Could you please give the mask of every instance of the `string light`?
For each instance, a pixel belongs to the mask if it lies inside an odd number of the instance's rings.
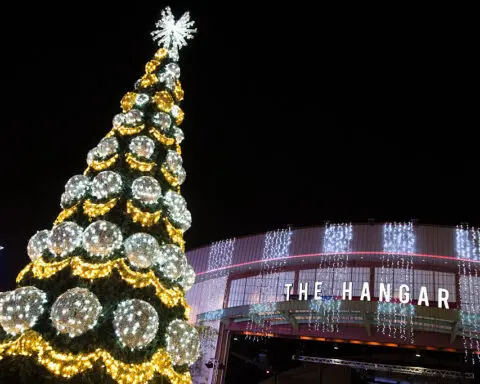
[[[145,125],[144,124],[134,127],[130,127],[120,126],[115,128],[118,133],[122,136],[126,136],[135,135],[141,132],[145,127]]]
[[[174,96],[178,103],[184,99],[184,92],[181,85],[180,81],[177,80],[175,88],[173,92]]]
[[[135,104],[136,102],[136,98],[137,94],[134,92],[127,92],[122,98],[120,103],[122,108],[123,112],[127,112],[131,110]]]
[[[37,332],[29,330],[15,340],[0,345],[0,360],[5,356],[29,356],[36,355],[37,361],[52,373],[65,378],[70,378],[93,368],[94,364],[103,364],[107,373],[120,384],[143,384],[152,379],[156,373],[167,377],[172,384],[191,384],[190,372],[178,373],[172,367],[172,363],[169,354],[160,348],[152,357],[150,361],[134,364],[125,363],[115,359],[111,354],[104,350],[99,349],[91,353],[81,353],[75,354],[58,352]]]
[[[77,204],[67,209],[64,209],[57,217],[54,223],[54,225],[60,224],[72,216],[77,212],[78,208],[78,207],[80,203],[77,203]]]
[[[323,251],[327,256],[321,263],[318,272],[318,280],[323,282],[323,287],[324,291],[331,291],[333,296],[323,295],[320,301],[311,305],[313,305],[309,320],[309,326],[318,331],[334,333],[339,332],[340,313],[342,305],[340,287],[335,286],[335,281],[341,282],[350,280],[347,278],[348,266],[348,255],[351,250],[352,232],[352,224],[340,223],[338,224],[330,224],[325,226],[323,246]]]
[[[135,156],[131,153],[126,153],[125,156],[127,164],[129,165],[131,169],[138,170],[142,172],[149,172],[158,165],[154,162],[151,162],[141,161],[135,158]]]
[[[480,342],[478,336],[480,332],[480,301],[479,297],[480,287],[480,283],[479,270],[477,265],[468,260],[476,261],[480,260],[480,245],[479,241],[480,229],[472,228],[461,226],[456,227],[456,256],[460,259],[458,262],[459,273],[460,313],[460,320],[462,328],[462,337],[466,361],[470,358],[472,364],[480,362]]]
[[[182,250],[185,251],[185,242],[183,238],[183,232],[181,229],[177,229],[176,227],[172,225],[168,219],[169,218],[163,218],[167,232],[172,241],[181,247]]]
[[[154,138],[162,144],[168,146],[172,145],[175,143],[175,139],[173,138],[169,138],[163,134],[155,128],[151,128],[149,132]]]
[[[84,201],[83,206],[83,212],[91,219],[101,216],[105,215],[109,212],[115,207],[119,200],[119,198],[114,198],[105,203],[94,203],[88,199]]]
[[[143,211],[139,208],[135,207],[132,201],[128,199],[127,204],[127,212],[130,216],[133,222],[140,223],[144,227],[150,227],[158,223],[160,219],[161,214],[161,210],[156,211],[152,213]]]
[[[412,286],[413,280],[413,255],[415,252],[416,237],[412,223],[388,223],[384,225],[384,255],[382,255],[382,265],[380,273],[380,282],[384,284],[389,284],[393,282],[396,284],[404,284],[408,286]],[[399,338],[414,345],[414,320],[415,311],[411,295],[406,304],[399,301],[400,298],[396,299],[398,302],[393,302],[394,298],[390,295],[387,299],[387,303],[391,303],[393,305],[380,304],[377,313],[377,331],[394,338]],[[387,277],[387,270],[389,274]]]
[[[174,187],[177,187],[183,183],[184,179],[178,178],[176,177],[171,173],[163,166],[161,167],[161,171],[164,177],[169,184]]]
[[[265,302],[269,303],[276,302],[276,286],[280,276],[280,272],[286,263],[286,258],[290,253],[290,248],[292,233],[291,229],[281,229],[283,230],[270,231],[265,234],[264,243],[264,247],[262,255],[262,264],[259,278],[255,279],[255,290],[259,292],[260,306],[252,308],[252,316],[247,324],[247,330],[254,334],[260,334],[268,337],[271,326],[269,321],[265,319],[260,320],[262,310],[267,308],[260,305]],[[247,338],[253,338],[253,340],[259,340],[259,336],[247,336]],[[273,260],[280,258],[282,260]]]
[[[152,270],[145,273],[134,271],[129,268],[123,259],[118,259],[102,263],[91,263],[83,261],[80,257],[76,256],[57,262],[45,262],[42,257],[28,264],[17,276],[16,282],[20,283],[27,273],[31,272],[33,276],[38,279],[48,279],[68,266],[71,267],[73,275],[89,280],[101,279],[110,276],[115,269],[124,281],[136,288],[143,288],[151,285],[155,288],[157,297],[168,307],[171,307],[179,305],[186,308],[188,307],[184,296],[183,290],[178,287],[167,289],[158,279]]]
[[[109,168],[113,166],[117,161],[120,155],[116,154],[110,158],[106,160],[100,161],[94,160],[88,163],[89,167],[95,170],[96,171],[101,171]]]

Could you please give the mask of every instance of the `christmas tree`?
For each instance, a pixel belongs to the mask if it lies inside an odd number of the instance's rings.
[[[0,294],[0,365],[34,361],[37,369],[57,383],[87,377],[89,382],[143,383],[158,380],[181,384],[192,382],[187,367],[197,359],[199,352],[198,332],[187,322],[189,311],[184,295],[194,282],[195,275],[185,256],[183,234],[191,226],[191,215],[180,192],[180,187],[186,176],[182,163],[180,142],[185,138],[180,127],[185,115],[179,105],[184,96],[180,80],[179,51],[196,31],[187,12],[177,21],[167,6],[162,12],[162,17],[152,35],[161,47],[145,67],[145,73],[135,85],[134,91],[126,93],[121,101],[122,112],[113,118],[113,127],[87,156],[87,170],[70,178],[61,197],[61,210],[51,230],[38,231],[29,241],[27,250],[31,261],[17,276],[18,289]]]

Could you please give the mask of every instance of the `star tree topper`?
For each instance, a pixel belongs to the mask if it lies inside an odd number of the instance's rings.
[[[161,11],[161,18],[156,24],[157,29],[151,32],[154,41],[158,40],[158,45],[165,48],[169,51],[169,55],[173,60],[178,60],[179,56],[179,49],[187,45],[186,40],[193,38],[194,34],[198,30],[195,28],[191,28],[194,24],[194,20],[190,20],[190,16],[189,12],[185,12],[177,22],[168,6]]]

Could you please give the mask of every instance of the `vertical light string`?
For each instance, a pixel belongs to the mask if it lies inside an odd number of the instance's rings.
[[[352,230],[352,225],[342,223],[338,224],[327,224],[325,227],[323,247],[324,256],[318,269],[317,281],[322,282],[322,291],[327,294],[321,294],[321,300],[314,300],[310,305],[309,328],[318,331],[333,333],[339,332],[339,326],[341,314],[341,310],[343,282],[349,281],[348,271],[348,264],[349,252],[351,252]]]
[[[471,360],[472,364],[478,363],[480,359],[480,344],[479,340],[480,334],[480,284],[478,263],[474,262],[480,260],[480,230],[475,228],[470,228],[462,225],[456,227],[456,254],[458,258],[460,303],[460,320],[462,331],[462,339],[464,347],[465,361]]]
[[[210,246],[207,263],[207,267],[208,279],[200,283],[196,283],[197,289],[201,289],[198,313],[204,313],[208,312],[197,325],[200,330],[201,361],[196,366],[195,377],[210,373],[204,369],[206,363],[215,358],[216,344],[220,327],[220,320],[223,316],[223,307],[228,279],[228,266],[232,265],[233,256],[235,248],[236,238],[213,242]]]
[[[377,312],[377,332],[392,338],[399,338],[412,344],[415,342],[414,329],[414,324],[415,308],[413,304],[413,292],[410,292],[410,297],[408,303],[401,303],[399,297],[394,298],[394,286],[405,284],[412,289],[413,277],[413,255],[415,251],[416,238],[413,223],[385,223],[383,232],[384,238],[384,254],[381,259],[382,263],[380,274],[380,282],[387,286],[388,283],[393,289],[391,296],[387,302],[379,302]]]
[[[277,300],[277,291],[281,272],[286,263],[286,259],[290,254],[290,250],[291,240],[293,232],[289,229],[279,229],[281,230],[270,231],[265,234],[264,243],[264,247],[262,255],[262,262],[260,275],[255,280],[255,291],[259,293],[259,302],[251,305],[249,311],[250,320],[247,324],[247,331],[257,334],[246,337],[256,340],[271,333],[271,324],[268,317],[275,312],[275,304]]]

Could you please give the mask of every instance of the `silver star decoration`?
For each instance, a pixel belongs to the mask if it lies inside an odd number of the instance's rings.
[[[187,45],[186,40],[193,38],[193,34],[198,30],[195,28],[191,28],[194,24],[194,20],[190,20],[190,16],[189,12],[185,12],[177,22],[176,22],[171,10],[168,6],[161,11],[161,18],[156,24],[157,29],[151,32],[154,41],[158,40],[158,45],[167,49],[169,53],[169,57],[177,61],[179,57],[179,49]]]

